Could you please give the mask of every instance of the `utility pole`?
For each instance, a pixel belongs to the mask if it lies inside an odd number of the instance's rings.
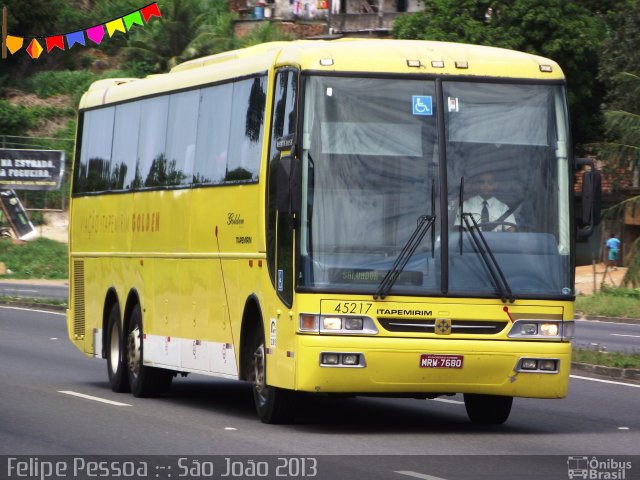
[[[6,44],[7,32],[7,15],[8,15],[6,6],[3,6],[2,11],[2,58],[3,60],[7,58],[7,48]]]

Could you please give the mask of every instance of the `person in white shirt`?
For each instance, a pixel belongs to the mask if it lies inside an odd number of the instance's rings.
[[[483,231],[516,231],[516,220],[512,213],[502,218],[509,209],[508,205],[497,199],[494,195],[497,186],[493,173],[487,172],[481,174],[472,181],[472,185],[478,194],[463,202],[463,212],[472,214],[475,220]],[[461,225],[460,212],[458,212],[456,218],[456,225]],[[462,222],[462,225],[466,227],[466,223]],[[487,224],[483,229],[483,224]]]

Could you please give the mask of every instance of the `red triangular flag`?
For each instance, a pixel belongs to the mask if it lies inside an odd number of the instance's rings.
[[[45,38],[46,42],[47,53],[49,53],[52,49],[57,47],[58,48],[64,51],[64,39],[62,35],[58,35],[58,36],[49,37]]]
[[[161,17],[161,15],[157,3],[153,3],[153,4],[148,5],[140,10],[145,21],[146,22],[148,22],[149,18],[153,16]]]

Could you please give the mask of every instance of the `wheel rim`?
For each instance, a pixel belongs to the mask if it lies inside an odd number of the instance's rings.
[[[138,376],[140,369],[140,330],[137,326],[128,334],[127,351],[127,355],[128,365],[130,370],[134,377]]]
[[[268,389],[266,382],[266,362],[264,344],[260,344],[254,353],[252,366],[253,374],[252,382],[254,393],[259,404],[263,405],[267,402]]]
[[[109,355],[110,368],[113,373],[117,372],[119,366],[120,354],[120,342],[118,325],[115,321],[112,326],[110,334]]]

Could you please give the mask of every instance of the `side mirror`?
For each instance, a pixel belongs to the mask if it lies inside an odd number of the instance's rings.
[[[588,165],[592,168],[587,171],[583,172],[582,178],[581,197],[581,224],[578,229],[578,237],[583,238],[589,237],[593,232],[594,226],[600,223],[601,211],[601,175],[599,171],[595,169],[595,165],[592,159],[576,159],[576,166],[584,165]]]
[[[277,190],[276,205],[277,210],[280,214],[285,213],[294,217],[300,212],[301,198],[301,170],[300,163],[296,157],[295,140],[294,135],[277,138],[276,148],[282,153],[279,161],[276,179],[277,184],[276,186]]]

